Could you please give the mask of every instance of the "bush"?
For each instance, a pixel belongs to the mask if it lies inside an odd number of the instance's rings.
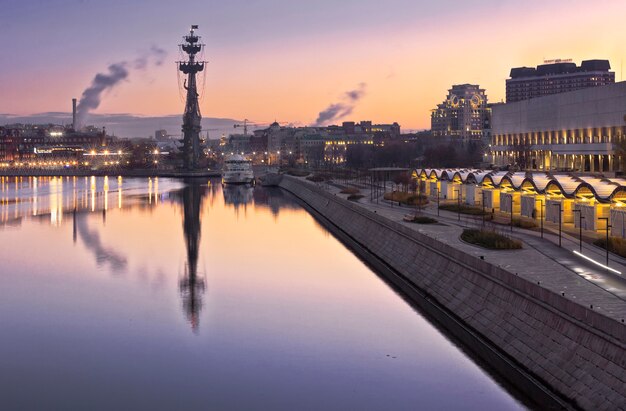
[[[345,194],[356,194],[360,193],[360,190],[356,188],[352,187],[347,187],[340,191],[340,193]]]
[[[462,214],[477,215],[481,216],[490,214],[486,211],[483,212],[482,208],[470,206],[462,204],[459,207],[459,204],[440,204],[439,209],[447,211],[458,212]]]
[[[462,240],[485,248],[497,250],[514,249],[522,249],[522,244],[520,241],[509,238],[494,231],[474,229],[465,229],[461,235]]]
[[[309,171],[298,169],[288,169],[286,172],[286,174],[293,176],[300,177],[305,177],[309,175],[310,173]]]
[[[425,216],[414,216],[406,218],[405,217],[404,221],[419,224],[434,224],[438,222],[436,219]]]
[[[533,221],[529,220],[525,220],[518,218],[514,218],[513,221],[513,226],[525,229],[529,229],[537,227],[537,224]]]
[[[420,195],[412,193],[405,192],[393,191],[394,192],[385,193],[383,199],[390,201],[399,202],[403,204],[412,206],[419,205],[425,205],[429,203],[428,198],[424,195]]]
[[[626,239],[615,237],[609,237],[609,251],[618,255],[622,257],[626,257]],[[598,246],[606,250],[606,238],[603,237],[594,241],[593,244]]]
[[[314,174],[314,175],[306,177],[307,180],[314,182],[322,182],[326,180],[327,180],[327,176],[322,174]]]
[[[360,194],[352,194],[347,197],[347,199],[350,201],[357,201],[365,196],[362,195]]]

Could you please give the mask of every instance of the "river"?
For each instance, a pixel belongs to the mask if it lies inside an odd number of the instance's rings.
[[[78,409],[319,410],[447,410],[524,409],[524,403],[436,328],[327,231],[289,195],[279,189],[222,187],[217,180],[138,179],[74,177],[0,178],[0,409]]]

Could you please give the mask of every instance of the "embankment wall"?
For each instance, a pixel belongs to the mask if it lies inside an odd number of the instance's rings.
[[[279,186],[297,196],[332,232],[349,245],[384,276],[404,292],[479,356],[534,400],[547,408],[577,408],[599,410],[626,409],[626,329],[625,325],[485,261],[463,252],[316,187],[316,186],[285,175]]]

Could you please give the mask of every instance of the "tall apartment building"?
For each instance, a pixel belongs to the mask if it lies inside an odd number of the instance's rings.
[[[506,80],[506,99],[507,103],[520,101],[543,96],[565,92],[573,91],[585,88],[608,85],[615,82],[615,73],[611,71],[609,60],[584,60],[579,67],[570,60],[551,60],[535,68],[531,67],[520,67],[511,69],[510,78]]]
[[[451,137],[466,140],[480,140],[489,138],[490,120],[490,109],[487,103],[487,97],[484,90],[477,85],[467,84],[453,85],[444,101],[431,111],[431,128],[433,136]]]

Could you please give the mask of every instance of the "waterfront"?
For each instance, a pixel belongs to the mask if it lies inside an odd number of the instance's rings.
[[[515,409],[523,406],[403,300],[283,191],[240,187],[226,188],[203,181],[187,184],[169,179],[31,178],[1,180],[0,237],[5,245],[0,252],[0,325],[4,331],[0,346],[1,409],[76,408],[309,409]]]

